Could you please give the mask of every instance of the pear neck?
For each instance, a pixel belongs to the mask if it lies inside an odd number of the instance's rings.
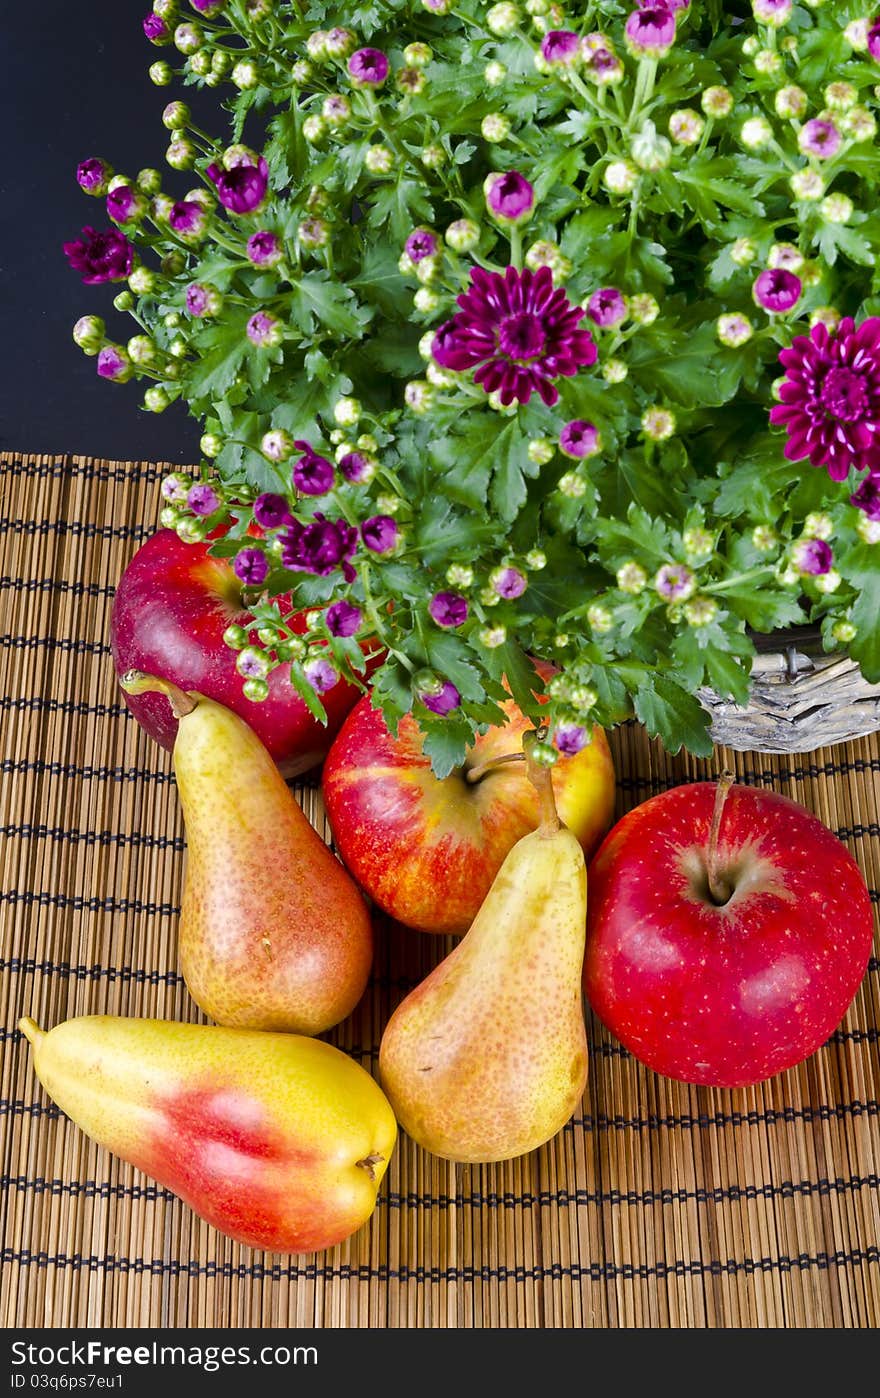
[[[523,750],[525,757],[527,776],[537,792],[539,800],[540,822],[537,834],[549,838],[558,832],[562,827],[557,808],[554,794],[551,768],[535,760],[534,749],[538,740],[538,730],[525,734],[523,741]]]
[[[161,693],[168,698],[173,714],[179,720],[194,711],[198,703],[197,697],[183,690],[171,681],[132,669],[121,675],[119,682],[124,691],[134,695],[153,692]]]

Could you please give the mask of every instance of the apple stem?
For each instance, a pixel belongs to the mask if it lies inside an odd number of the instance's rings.
[[[501,755],[487,760],[470,769],[466,773],[466,780],[470,783],[477,783],[485,774],[501,764],[517,762],[524,762],[526,759],[523,751]]]
[[[145,674],[135,669],[130,669],[119,678],[120,685],[127,693],[134,694],[149,692],[160,692],[168,698],[174,716],[179,719],[191,713],[197,706],[197,699],[170,681],[154,676]]]
[[[735,782],[735,777],[733,773],[725,769],[718,778],[708,844],[707,857],[707,877],[709,894],[715,904],[721,907],[728,902],[733,892],[731,885],[720,874],[718,868],[718,842],[724,807],[728,793]]]
[[[375,1153],[371,1154],[357,1161],[356,1166],[365,1170],[371,1182],[375,1182],[376,1176],[376,1171],[375,1167],[383,1162],[385,1157],[381,1154]]]
[[[546,727],[526,733],[523,739],[523,747],[528,777],[539,796],[541,818],[538,833],[544,837],[551,837],[563,827],[559,817],[554,794],[551,769],[537,762],[534,757],[534,746],[546,732]]]

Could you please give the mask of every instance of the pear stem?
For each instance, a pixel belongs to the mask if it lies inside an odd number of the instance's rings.
[[[728,793],[735,782],[735,775],[726,768],[718,778],[707,852],[707,880],[710,897],[716,905],[722,906],[728,902],[733,891],[732,887],[720,874],[718,868],[718,842],[724,807]]]
[[[33,1018],[26,1016],[19,1019],[18,1024],[18,1028],[30,1044],[33,1045],[43,1036],[43,1031]]]
[[[524,752],[514,752],[488,759],[484,762],[468,770],[465,775],[468,783],[477,783],[486,773],[503,764],[518,762],[524,762],[526,758]]]
[[[541,818],[538,833],[544,837],[552,836],[562,828],[562,823],[559,817],[554,794],[551,769],[535,761],[533,750],[540,737],[547,730],[539,729],[525,734],[523,740],[523,750],[526,762],[527,774],[539,797]]]
[[[145,674],[135,669],[130,669],[119,678],[120,686],[129,694],[139,694],[149,692],[160,692],[168,698],[174,716],[179,719],[191,713],[197,706],[197,699],[170,681],[154,676]]]

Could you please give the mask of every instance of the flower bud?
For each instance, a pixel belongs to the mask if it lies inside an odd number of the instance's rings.
[[[685,601],[682,609],[686,622],[693,627],[700,627],[708,625],[716,618],[718,611],[718,604],[713,598],[702,596],[696,596]]]
[[[640,170],[655,171],[666,167],[671,159],[672,147],[668,139],[657,133],[654,122],[646,119],[640,131],[631,141],[630,148],[632,158]]]
[[[330,128],[341,128],[351,119],[352,111],[351,104],[348,98],[341,94],[331,94],[325,98],[322,104],[321,115]]]
[[[355,398],[348,397],[343,397],[336,401],[333,411],[334,420],[342,427],[355,427],[363,413],[361,402]]]
[[[744,122],[740,130],[740,140],[747,149],[758,150],[765,148],[773,138],[773,130],[768,121],[763,117],[751,117]]]
[[[291,76],[294,83],[299,86],[303,86],[307,84],[313,75],[314,70],[312,64],[304,60],[299,60],[292,65],[291,72]]]
[[[425,168],[434,170],[442,168],[447,162],[447,155],[442,145],[436,143],[432,143],[423,148],[421,155],[421,160]]]
[[[695,527],[686,531],[683,535],[683,545],[687,559],[691,563],[697,565],[708,560],[714,551],[714,535],[709,531],[700,527]]]
[[[199,543],[205,539],[209,530],[209,526],[204,519],[189,515],[185,515],[178,518],[175,528],[178,536],[184,543]]]
[[[422,314],[430,314],[436,311],[439,307],[441,303],[441,298],[436,292],[427,287],[420,287],[416,292],[413,299],[415,308]]]
[[[204,32],[199,24],[186,22],[177,26],[174,32],[173,41],[176,48],[185,55],[193,54],[201,48],[204,42]]]
[[[73,340],[87,355],[92,356],[96,355],[102,346],[105,335],[105,323],[100,317],[93,315],[86,315],[77,320],[73,329]]]
[[[152,64],[148,71],[149,78],[153,84],[160,87],[169,85],[172,81],[174,76],[173,70],[167,61],[161,60]]]
[[[251,90],[257,87],[260,81],[260,75],[258,65],[251,60],[242,60],[235,64],[231,73],[231,79],[234,85],[243,91]]]
[[[770,49],[759,49],[754,56],[754,65],[758,73],[765,76],[770,76],[776,74],[782,69],[783,61],[780,53]]]
[[[217,457],[224,448],[224,441],[217,433],[206,433],[200,439],[199,447],[202,454],[210,459]]]
[[[853,623],[847,619],[841,618],[834,622],[831,629],[831,633],[834,640],[842,644],[848,644],[856,638],[857,634],[857,629]]]
[[[834,81],[826,87],[824,93],[824,98],[826,105],[830,110],[840,112],[848,111],[856,104],[858,95],[856,88],[850,83],[843,81]]]
[[[877,123],[872,113],[863,106],[855,106],[841,116],[840,120],[842,132],[851,140],[858,143],[874,139],[877,131]]]
[[[729,247],[729,255],[732,261],[738,266],[743,267],[747,266],[754,261],[757,255],[757,249],[754,243],[750,238],[740,237]]]
[[[207,48],[202,48],[187,58],[187,67],[189,71],[199,77],[205,78],[212,73],[212,55]]]
[[[623,159],[610,162],[603,173],[602,180],[605,187],[609,192],[616,194],[627,194],[632,192],[636,185],[639,177],[637,168],[629,161]]]
[[[617,586],[622,591],[631,595],[638,595],[644,590],[648,581],[647,574],[640,564],[634,561],[629,561],[618,569],[616,575]]]
[[[844,36],[852,49],[856,52],[866,52],[868,48],[868,35],[872,22],[870,18],[859,18],[847,24],[844,30]]]
[[[720,342],[728,347],[737,348],[745,344],[752,337],[753,327],[747,317],[738,313],[721,315],[716,322],[716,330]]]
[[[392,172],[394,164],[394,154],[390,148],[381,144],[373,144],[368,147],[365,157],[365,165],[368,171],[375,175],[386,175]]]
[[[405,96],[417,96],[423,91],[426,85],[426,78],[422,69],[415,67],[403,67],[396,73],[395,84],[398,90]]]
[[[554,443],[547,438],[532,438],[529,442],[527,450],[528,460],[534,464],[541,465],[548,463],[554,456],[556,448]]]
[[[817,171],[808,168],[797,171],[790,177],[789,184],[797,199],[806,202],[817,201],[823,197],[825,190],[824,181]]]
[[[700,114],[689,108],[684,108],[676,111],[671,114],[668,125],[669,133],[673,141],[682,146],[688,146],[698,143],[706,126],[704,120]]]
[[[606,634],[613,628],[614,622],[613,616],[609,609],[597,603],[589,605],[586,615],[588,623],[592,631],[597,634]]]
[[[318,248],[326,246],[329,242],[330,232],[329,224],[325,220],[310,216],[301,221],[297,231],[298,239],[301,246],[305,248]]]
[[[125,383],[132,377],[133,367],[125,350],[120,346],[108,343],[103,345],[97,355],[97,372],[99,376],[112,382]]]
[[[505,141],[511,132],[511,121],[501,113],[489,113],[483,119],[481,125],[481,134],[486,141],[492,143],[501,143]]]
[[[320,144],[327,132],[327,124],[320,115],[311,115],[305,118],[302,129],[305,140],[311,144]]]
[[[144,407],[148,412],[160,413],[166,410],[172,401],[166,390],[160,386],[153,386],[146,390],[144,397]]]
[[[165,155],[166,162],[173,168],[180,171],[192,168],[195,162],[197,152],[192,142],[185,138],[176,138],[169,146]]]
[[[718,85],[707,88],[703,91],[701,98],[701,106],[704,113],[708,116],[714,118],[723,118],[729,115],[733,108],[733,96],[730,90],[726,87]]]
[[[431,61],[433,56],[431,48],[425,43],[417,41],[409,44],[403,50],[404,61],[407,66],[419,68],[425,68]]]
[[[272,429],[263,435],[260,444],[260,450],[267,459],[277,464],[287,461],[294,451],[294,442],[287,432],[282,429]]]
[[[770,525],[759,525],[753,529],[751,539],[753,547],[760,553],[767,553],[774,552],[779,546],[779,539],[775,530]]]
[[[137,365],[149,365],[155,362],[157,355],[157,347],[155,341],[147,335],[138,335],[133,337],[127,342],[126,351],[132,362]]]
[[[507,632],[504,626],[482,628],[477,634],[477,639],[480,644],[488,649],[494,649],[504,645],[507,639]]]
[[[507,75],[507,69],[505,65],[498,61],[492,61],[486,65],[484,72],[484,78],[488,86],[496,86],[503,82]]]
[[[784,119],[798,119],[802,117],[807,107],[807,94],[802,88],[796,85],[788,85],[778,90],[774,99],[774,104],[777,115]]]
[[[264,678],[253,677],[246,680],[242,686],[243,695],[251,702],[263,702],[269,697],[269,686]]]
[[[647,326],[652,324],[657,318],[659,314],[659,305],[655,297],[648,293],[641,293],[628,299],[627,304],[627,310],[630,317],[636,324]]]
[[[649,439],[656,442],[661,442],[671,437],[676,430],[676,420],[674,414],[668,409],[654,407],[646,410],[643,414],[641,420],[642,430]]]
[[[847,224],[854,211],[853,201],[845,193],[834,193],[823,198],[820,209],[823,216],[828,222],[837,225]]]
[[[480,236],[479,226],[472,220],[464,218],[455,221],[448,226],[445,233],[445,241],[454,252],[468,252],[477,246]]]
[[[338,59],[346,58],[354,51],[357,41],[355,34],[349,29],[336,26],[326,34],[324,44],[325,51],[328,57]]]
[[[611,358],[604,363],[601,370],[603,379],[610,384],[617,384],[622,382],[628,377],[628,368],[624,361],[618,358]]]
[[[474,577],[473,569],[467,565],[450,565],[446,572],[446,579],[451,585],[463,588],[468,588],[472,585]]]
[[[571,471],[564,474],[557,483],[557,488],[561,494],[570,499],[581,499],[586,493],[586,481],[575,472]]]
[[[811,313],[809,323],[811,328],[821,323],[830,333],[834,331],[840,323],[841,315],[837,309],[831,306],[816,307]]]
[[[411,380],[406,386],[404,393],[404,400],[411,411],[419,415],[427,414],[435,404],[436,392],[426,380]]]
[[[521,15],[516,5],[512,3],[507,3],[502,0],[502,3],[498,3],[490,7],[485,17],[486,24],[491,33],[498,37],[507,37],[514,33],[521,23]]]
[[[528,569],[532,571],[541,571],[547,566],[547,557],[543,550],[537,549],[531,549],[525,556],[525,563]]]
[[[135,304],[135,300],[130,291],[126,290],[118,293],[113,299],[113,305],[115,309],[123,313],[133,311]]]
[[[825,594],[829,594],[837,590],[842,581],[842,577],[840,573],[834,569],[830,569],[825,573],[814,578],[814,584],[818,592]]]
[[[159,523],[161,528],[175,530],[180,517],[180,512],[173,506],[169,505],[162,508],[159,515]]]
[[[180,251],[175,249],[164,255],[161,264],[161,270],[164,275],[170,277],[176,277],[183,271],[186,265],[186,260],[184,254]]]
[[[173,101],[164,108],[162,115],[162,121],[166,128],[173,131],[182,129],[189,125],[191,120],[191,113],[189,108],[183,101]]]

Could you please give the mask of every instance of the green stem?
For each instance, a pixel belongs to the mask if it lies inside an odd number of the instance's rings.
[[[645,57],[639,60],[635,87],[628,125],[630,130],[634,129],[642,109],[649,101],[653,92],[658,63],[657,59]]]

